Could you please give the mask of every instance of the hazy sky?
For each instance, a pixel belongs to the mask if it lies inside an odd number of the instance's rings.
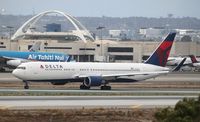
[[[165,17],[170,13],[174,14],[174,17],[185,17],[187,16],[200,18],[200,0],[0,0],[0,10],[5,12],[5,14],[24,15],[42,12],[48,10],[59,10],[67,12],[72,15],[75,16],[88,16],[93,17],[100,16],[123,17],[137,16],[150,17]]]

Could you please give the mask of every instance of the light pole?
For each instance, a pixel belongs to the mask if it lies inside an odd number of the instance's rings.
[[[47,43],[47,40],[44,44],[46,49],[46,53],[47,51],[48,41]]]
[[[102,53],[103,49],[102,38],[102,30],[106,27],[100,26],[95,29],[100,30],[100,34],[101,46],[101,56],[103,56],[103,51]]]
[[[100,38],[102,41],[102,30],[106,27],[100,26],[95,29],[100,30]]]

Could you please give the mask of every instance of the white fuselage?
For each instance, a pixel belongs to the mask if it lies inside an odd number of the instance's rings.
[[[193,66],[197,68],[200,68],[200,63],[193,63]]]
[[[25,63],[21,64],[18,68],[13,71],[13,74],[20,79],[28,81],[42,81],[47,80],[45,81],[58,80],[66,80],[71,79],[82,78],[90,76],[101,76],[102,78],[111,80],[111,79],[115,80],[116,78],[123,77],[133,78],[135,80],[142,80],[158,76],[158,75],[168,73],[170,69],[163,67],[157,66],[149,64],[139,63],[96,63],[86,62],[88,63],[71,62],[65,63],[67,62],[28,62],[30,63]]]
[[[184,58],[182,57],[169,57],[166,65],[169,66],[175,66],[179,64]],[[184,63],[185,64],[191,64],[192,62],[190,58],[187,58]]]

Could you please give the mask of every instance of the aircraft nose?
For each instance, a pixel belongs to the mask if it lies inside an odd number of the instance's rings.
[[[12,73],[14,76],[18,76],[18,71],[16,69],[12,71]]]
[[[22,71],[21,73],[18,69],[14,69],[16,70],[13,70],[12,74],[16,77],[21,79],[22,75]]]

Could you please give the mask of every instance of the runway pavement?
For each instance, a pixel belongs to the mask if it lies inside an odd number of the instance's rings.
[[[22,82],[18,79],[13,76],[9,73],[0,73],[0,82],[4,82],[6,86],[1,86],[0,92],[2,95],[5,93],[16,93],[29,94],[37,93],[41,94],[46,93],[51,94],[49,93],[55,94],[59,93],[63,95],[68,94],[72,95],[75,94],[78,96],[1,96],[0,99],[0,109],[56,109],[79,108],[106,108],[150,108],[170,106],[174,106],[178,101],[184,97],[197,97],[200,92],[199,87],[195,87],[195,85],[198,85],[200,81],[200,73],[180,73],[170,74],[158,77],[155,79],[149,79],[142,84],[147,84],[151,83],[154,87],[155,84],[162,83],[161,85],[169,84],[176,85],[176,81],[186,86],[178,88],[171,87],[163,88],[158,87],[154,88],[146,87],[141,86],[141,88],[135,88],[135,86],[128,88],[123,88],[119,83],[118,87],[115,86],[112,90],[108,91],[103,91],[98,89],[84,90],[78,90],[77,86],[70,89],[66,89],[64,85],[62,89],[61,87],[49,88],[50,85],[39,87],[36,86],[28,90],[24,90]],[[120,95],[129,94],[129,96],[106,96],[107,94],[111,94]],[[93,96],[79,96],[77,95],[87,94],[93,94]],[[190,88],[184,88],[189,84],[193,84]],[[16,87],[14,82],[19,82]],[[102,96],[94,96],[97,94]],[[179,95],[177,96],[169,96],[171,95]],[[162,96],[163,93],[167,96]],[[11,85],[6,83],[12,83]],[[157,96],[151,96],[153,95],[159,95]],[[143,96],[138,96],[142,94]]]
[[[13,76],[11,72],[7,72],[3,73],[1,71],[0,76],[0,82],[17,82],[21,81],[21,80]]]
[[[173,107],[179,100],[183,98],[183,96],[7,96],[5,97],[1,96],[0,99],[0,109],[54,109],[83,108],[135,108],[153,108],[171,106]],[[193,98],[197,98],[197,96],[185,96],[188,97]]]
[[[196,82],[200,82],[200,72],[179,72],[175,73],[170,73],[166,75],[160,76],[153,79],[148,79],[145,81],[156,81],[171,82],[175,82],[175,81],[179,82],[182,81],[180,82],[189,81]]]
[[[24,92],[25,93],[57,93],[65,93],[74,94],[78,93],[81,94],[87,93],[92,95],[94,93],[102,94],[103,95],[107,93],[112,94],[121,94],[119,93],[127,94],[125,93],[130,94],[132,93],[137,94],[200,94],[200,90],[198,89],[157,89],[147,88],[143,88],[137,89],[139,88],[135,88],[133,89],[121,89],[103,90],[99,90],[93,89],[89,90],[71,89],[65,89],[60,90],[56,89],[27,89],[29,90],[21,89],[0,89],[0,93],[16,93],[16,92],[20,93]]]

